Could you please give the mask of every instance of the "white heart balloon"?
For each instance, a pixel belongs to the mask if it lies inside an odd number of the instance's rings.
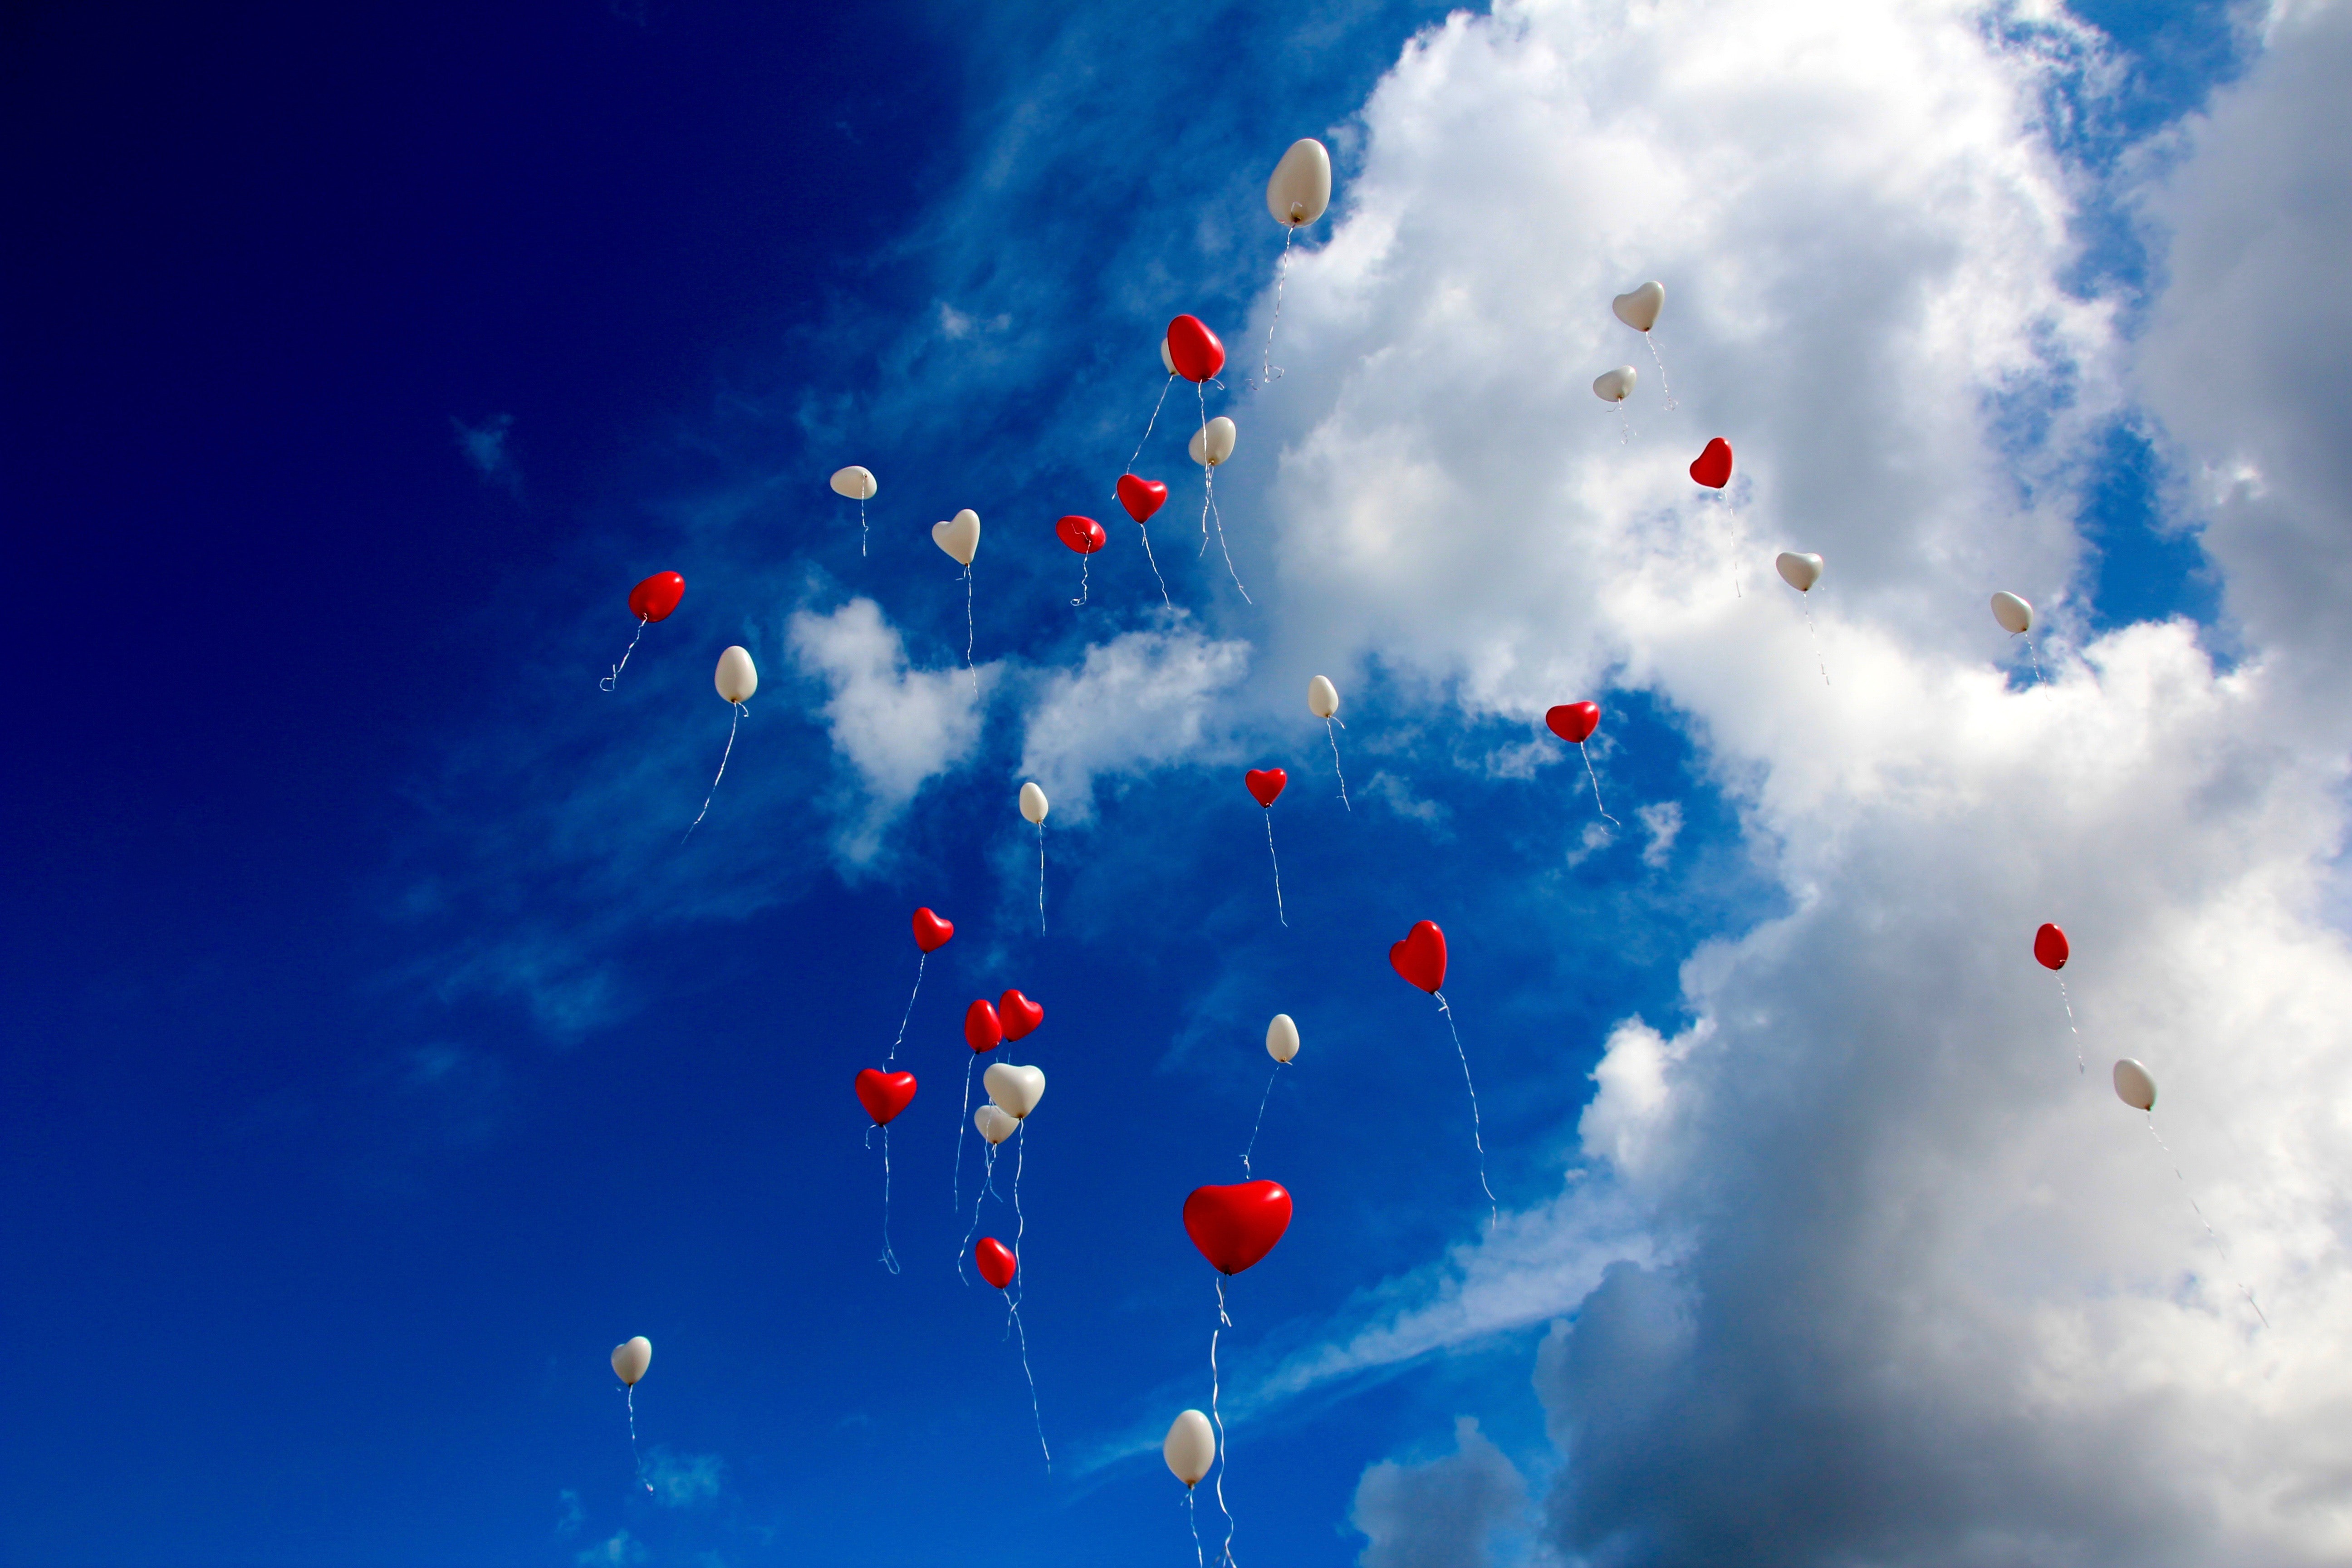
[[[960,563],[969,567],[972,563],[980,538],[981,526],[977,512],[965,509],[958,511],[950,521],[934,524],[931,532],[934,543]]]
[[[1335,717],[1339,705],[1339,696],[1333,684],[1328,678],[1318,675],[1311,679],[1308,689],[1307,700],[1310,711],[1314,716],[1328,719]]]
[[[2020,596],[2007,592],[1997,592],[1991,596],[1990,606],[1998,624],[2006,631],[2013,635],[2021,635],[2031,630],[2033,623],[2033,614],[2031,605]]]
[[[1276,221],[1294,228],[1316,221],[1327,210],[1331,192],[1332,175],[1328,150],[1317,139],[1306,138],[1296,142],[1284,154],[1270,177],[1266,190],[1267,207]]]
[[[2135,1109],[2151,1112],[2157,1097],[2157,1087],[2152,1076],[2141,1063],[2132,1058],[2116,1060],[2113,1069],[2114,1086],[2120,1099]]]
[[[636,1336],[615,1347],[611,1355],[611,1363],[614,1371],[625,1384],[633,1385],[644,1376],[649,1367],[652,1349],[649,1340],[643,1336]]]
[[[1045,1079],[1041,1069],[1034,1066],[1020,1066],[1005,1062],[990,1065],[983,1076],[983,1084],[991,1100],[1004,1112],[1016,1119],[1024,1119],[1036,1106],[1045,1091]]]
[[[992,1102],[979,1106],[974,1114],[974,1123],[981,1135],[992,1145],[1002,1143],[1018,1130],[1021,1121]]]
[[[1215,1461],[1216,1439],[1208,1417],[1195,1409],[1185,1409],[1175,1418],[1163,1442],[1163,1458],[1173,1474],[1189,1488],[1206,1477]]]
[[[1823,558],[1816,553],[1782,552],[1776,558],[1776,569],[1784,581],[1801,593],[1807,592],[1821,579],[1824,567]]]
[[[718,693],[730,704],[746,701],[756,692],[759,679],[755,666],[748,650],[739,646],[730,646],[722,652],[715,672],[714,682]]]
[[[1605,402],[1622,403],[1631,396],[1638,379],[1637,373],[1633,365],[1625,365],[1610,370],[1595,379],[1591,386],[1596,395]]]
[[[1042,825],[1049,812],[1049,803],[1044,790],[1033,781],[1023,784],[1019,793],[1019,809],[1024,819],[1034,825]]]
[[[1176,373],[1172,361],[1172,354],[1165,335],[1159,344],[1160,356],[1169,375],[1173,376]]]
[[[1205,467],[1214,467],[1228,459],[1234,449],[1237,430],[1233,419],[1220,416],[1196,430],[1188,447],[1193,462]]]
[[[1654,326],[1664,302],[1664,290],[1662,282],[1652,280],[1627,293],[1615,296],[1612,300],[1612,310],[1619,319],[1635,331],[1647,332]]]
[[[1287,1063],[1295,1058],[1301,1043],[1298,1030],[1293,1019],[1287,1014],[1276,1014],[1271,1021],[1266,1031],[1265,1047],[1270,1056],[1278,1063]]]
[[[878,483],[872,472],[861,466],[852,465],[839,469],[831,477],[830,485],[835,492],[848,499],[864,500],[873,497],[878,492]]]

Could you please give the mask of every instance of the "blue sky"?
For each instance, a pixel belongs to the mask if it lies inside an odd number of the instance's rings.
[[[2324,1318],[2342,1287],[2341,1161],[2247,1142],[2290,1099],[2332,1115],[2348,1045],[2324,1019],[2347,968],[2341,930],[2313,915],[2343,840],[2324,595],[2342,503],[2263,533],[2326,429],[2278,449],[2196,422],[2185,278],[2231,266],[2173,248],[2274,89],[2264,30],[2221,7],[2093,7],[2000,24],[1924,4],[1872,37],[1972,94],[1917,165],[1786,170],[1676,213],[1618,198],[1607,156],[1659,190],[1787,120],[1731,77],[1694,88],[1598,1],[1568,18],[1422,6],[46,10],[11,22],[6,500],[22,584],[12,784],[5,1312],[16,1356],[0,1537],[13,1560],[59,1563],[1181,1562],[1192,1549],[1158,1434],[1206,1394],[1215,1301],[1177,1212],[1187,1191],[1240,1176],[1266,1018],[1296,1016],[1306,1040],[1267,1110],[1255,1172],[1285,1182],[1297,1218],[1229,1291],[1235,1554],[1263,1563],[1962,1561],[1971,1542],[2101,1559],[2138,1482],[2073,1472],[1954,1484],[1969,1516],[1893,1524],[1817,1484],[1872,1448],[1925,1466],[1923,1488],[2032,1411],[1927,1388],[1892,1402],[1952,1415],[1925,1448],[1885,1437],[1889,1405],[1857,1388],[1911,1355],[1890,1333],[1936,1284],[1990,1256],[2020,1277],[1969,1322],[1988,1342],[2044,1343],[2065,1314],[2145,1310],[2196,1369],[2144,1440],[2193,1444],[2236,1374],[2169,1193],[2049,1052],[2042,974],[2005,967],[2041,918],[2080,919],[2091,971],[2076,1005],[2195,1099],[2213,1018],[2156,1019],[2201,921],[2279,933],[2294,968],[2211,989],[2227,1027],[2301,1007],[2299,1066],[2187,1125],[2196,1170],[2265,1287]],[[1017,985],[1047,1009],[1014,1058],[1051,1089],[1024,1139],[1024,1310],[1046,1469],[996,1292],[960,1281],[950,1207],[961,1017]],[[1153,536],[1177,610],[1164,609],[1110,487],[1160,388],[1154,343],[1190,310],[1233,353],[1221,513],[1252,604],[1196,554],[1200,485],[1176,396],[1138,468],[1169,482]],[[904,1272],[878,1268],[879,1162],[848,1080],[881,1062],[915,965],[908,912],[926,903],[958,923],[929,966],[898,1063],[922,1080],[894,1130],[892,1233]],[[1246,386],[1281,242],[1262,183],[1284,146],[1330,143],[1339,198],[1294,258],[1278,381]],[[1582,384],[1621,355],[1648,374],[1597,279],[1695,280],[1659,330],[1685,409],[1644,382],[1622,446]],[[2184,1502],[2165,1561],[2326,1560],[2332,1525]],[[1385,953],[1417,919],[1445,928],[1446,990],[1477,1076],[1496,1237],[1451,1040]],[[1769,559],[1784,542],[1832,561],[1822,687]],[[729,733],[709,680],[730,642],[763,674],[707,820],[681,843]],[[1745,523],[1697,510],[1673,479],[1707,435],[1731,431]],[[929,523],[969,506],[984,521],[968,703],[958,574]],[[2049,616],[2035,710],[1983,593],[2014,586]],[[657,570],[684,574],[683,607],[598,686],[633,625],[623,603]],[[1582,769],[1535,717],[1596,697],[1602,834]],[[609,1348],[637,1332],[655,1343],[635,1471]],[[1307,674],[1339,679],[1350,812],[1304,706]],[[1054,519],[1090,512],[1110,531],[1075,611]],[[2019,1044],[1954,1088],[1970,1062],[1939,1030],[1980,1006]],[[2078,1244],[2035,1194],[2131,1215],[2120,1251]],[[2311,1331],[2269,1374],[2341,1394],[2345,1366]],[[1291,784],[1273,813],[1289,925],[1276,921],[1253,765]],[[1054,795],[1046,933],[1024,777]],[[881,477],[862,556],[855,510],[824,485],[863,462]],[[1937,1083],[1934,1121],[1875,1121],[1906,1072]],[[1962,753],[1911,745],[1922,692],[1950,707]],[[1848,315],[1812,314],[1791,279],[1837,278]],[[1853,1385],[1818,1373],[1825,1343],[1868,1342]],[[1844,80],[1785,79],[1790,102],[1846,105]],[[2168,710],[2218,737],[2190,777]],[[2316,395],[2291,364],[2237,405]],[[1933,1170],[1988,1170],[1950,1211]],[[2014,910],[1956,867],[2032,887]],[[2088,1426],[2120,1418],[2091,1395],[2056,1402]]]

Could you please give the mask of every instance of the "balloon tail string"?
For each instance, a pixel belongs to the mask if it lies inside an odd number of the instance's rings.
[[[1090,554],[1081,554],[1082,571],[1082,595],[1070,602],[1074,607],[1086,605],[1090,594],[1089,577]]]
[[[951,1213],[960,1211],[961,1152],[966,1129],[970,1123],[971,1112],[971,1083],[973,1060],[977,1058],[977,1053],[971,1053],[971,1059],[967,1060],[963,1089],[963,1103],[959,1118],[959,1137],[951,1180]]]
[[[1624,409],[1624,399],[1621,398],[1616,400],[1621,424],[1621,447],[1630,446],[1630,422]]]
[[[1223,1483],[1227,1467],[1227,1448],[1225,1430],[1222,1422],[1217,1358],[1218,1338],[1223,1326],[1232,1326],[1226,1309],[1223,1286],[1223,1276],[1220,1274],[1215,1282],[1218,1305],[1218,1325],[1213,1328],[1210,1361],[1212,1374],[1212,1415],[1217,1429],[1217,1478],[1215,1490],[1219,1508],[1226,1521],[1227,1530],[1220,1563],[1229,1568],[1234,1563],[1231,1548],[1234,1531],[1234,1520],[1223,1491]]]
[[[1008,1291],[1008,1308],[1009,1322],[1016,1336],[1021,1362],[1032,1397],[1033,1421],[1039,1441],[1047,1471],[1051,1470],[1051,1456],[1043,1429],[1035,1383],[1026,1351],[1025,1330],[1019,1313],[1019,1303],[1012,1299]]]
[[[1025,1120],[1015,1134],[1016,1149],[1016,1170],[1013,1183],[1013,1202],[1016,1215],[1016,1238],[1013,1249],[1016,1265],[1020,1263],[1022,1243],[1025,1235],[1025,1223],[1020,1197],[1021,1174],[1025,1163]]]
[[[2077,1052],[2078,1076],[2085,1072],[2079,1033],[2071,1007],[2071,1001],[2067,994],[2062,975],[2058,980],[2062,996],[2062,1005],[2064,1009],[2069,1021],[2070,1034],[2074,1036]]]
[[[893,1275],[900,1274],[901,1268],[890,1242],[889,1232],[889,1215],[891,1198],[891,1173],[888,1125],[882,1125],[883,1140],[884,1196],[882,1227],[883,1247],[879,1260]]]
[[[976,670],[973,661],[974,634],[972,570],[971,564],[966,563],[963,574],[967,588],[967,665],[971,676],[973,692],[977,695],[978,690]]]
[[[2030,634],[2025,638],[2029,650],[2029,654],[2037,679],[2037,683],[2046,687],[2048,683],[2046,675],[2040,664],[2037,652]]]
[[[1450,1007],[1441,992],[1432,992],[1447,1021],[1463,1070],[1473,1115],[1474,1146],[1477,1153],[1480,1184],[1490,1202],[1490,1229],[1499,1224],[1498,1202],[1488,1184],[1486,1172],[1480,1113],[1470,1069]]]
[[[1283,1064],[1277,1061],[1270,1076],[1262,1097],[1251,1136],[1243,1156],[1245,1181],[1250,1179],[1255,1145],[1260,1132],[1272,1089],[1279,1075]]]
[[[740,701],[732,704],[736,713],[730,722],[730,731],[718,772],[701,809],[681,839],[682,845],[706,816],[731,755],[731,748],[740,719],[748,710]]]
[[[1810,610],[1809,595],[1801,604],[1809,629],[1809,633],[1817,659],[1817,665],[1823,678],[1825,688],[1832,685],[1819,645],[1817,628]]]
[[[1650,331],[1644,331],[1643,335],[1659,372],[1662,390],[1665,393],[1664,408],[1670,410],[1677,408],[1678,403],[1672,394],[1665,369],[1654,337]]]
[[[1188,1521],[1196,1548],[1196,1568],[1205,1568],[1205,1560],[1198,1530],[1195,1502],[1196,1491],[1192,1486],[1188,1486],[1185,1494],[1185,1503],[1188,1514]]]
[[[644,1464],[638,1451],[634,1418],[634,1384],[625,1387],[628,1425],[633,1463],[636,1477],[649,1494],[656,1490],[651,1482],[646,1479]]]
[[[638,627],[626,649],[623,659],[612,667],[610,674],[599,681],[600,689],[609,692],[614,689],[618,676],[624,670],[628,660],[649,622],[649,618],[641,615]]]
[[[1597,774],[1594,771],[1586,743],[1579,742],[1580,752],[1586,763],[1595,798],[1597,811],[1602,817],[1622,828],[1622,825],[1607,812],[1602,805],[1597,781]]]
[[[1208,510],[1215,522],[1216,537],[1229,573],[1245,603],[1255,605],[1241,581],[1231,559],[1229,547],[1223,532],[1221,514],[1215,505],[1213,498],[1213,482],[1212,475],[1208,484]]]
[[[2215,1231],[2193,1196],[2186,1189],[2185,1177],[2171,1151],[2154,1128],[2152,1108],[2147,1114],[2147,1129],[2173,1168],[2176,1180],[2180,1183],[2184,1195],[2210,1241],[2213,1243],[2225,1266],[2234,1270],[2226,1245]],[[2232,1280],[2266,1329],[2271,1326],[2250,1289],[2241,1280]]]
[[[1039,868],[1038,897],[1041,936],[1045,934],[1046,930],[1045,900],[1045,850],[1043,838],[1043,826],[1042,821],[1037,824]]]
[[[895,1063],[895,1052],[903,1042],[904,1035],[911,1017],[911,1011],[919,994],[929,953],[919,951],[919,963],[918,975],[896,1037],[886,1060],[886,1066]]]
[[[958,1256],[958,1270],[960,1279],[969,1287],[970,1279],[964,1273],[965,1261],[971,1254],[973,1238],[977,1234],[986,1196],[992,1188],[992,1173],[997,1146],[990,1144],[985,1147],[983,1179],[976,1193],[974,1212],[967,1234],[960,1247]]]
[[[1149,540],[1148,525],[1138,523],[1147,558],[1163,595],[1163,604],[1172,609],[1172,599],[1170,595],[1163,576],[1157,566]]]
[[[1132,473],[1143,447],[1147,442],[1163,405],[1167,391],[1171,388],[1175,376],[1171,371],[1164,384],[1145,431],[1125,471]]]
[[[1262,386],[1267,385],[1283,375],[1280,370],[1271,366],[1270,353],[1281,312],[1288,255],[1297,232],[1296,226],[1286,225],[1286,237],[1284,248],[1277,264],[1276,289],[1273,315],[1270,321],[1262,360]]]
[[[1336,742],[1336,732],[1332,727],[1336,721],[1335,718],[1327,717],[1327,737],[1329,741],[1334,761],[1335,771],[1344,807],[1351,813],[1352,806],[1349,800],[1339,755]]]
[[[868,553],[868,547],[870,536],[868,528],[865,497],[861,496],[859,500],[861,531],[861,558],[866,557]]]
[[[1274,889],[1276,894],[1278,920],[1286,930],[1286,919],[1280,885],[1278,859],[1276,853],[1271,826],[1271,813],[1269,809],[1262,813],[1265,820],[1270,861],[1273,868]]]

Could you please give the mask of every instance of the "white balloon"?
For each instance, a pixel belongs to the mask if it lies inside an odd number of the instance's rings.
[[[636,1336],[615,1347],[611,1353],[611,1363],[614,1371],[623,1383],[632,1386],[645,1375],[649,1366],[652,1350],[649,1340],[643,1336]]]
[[[2143,1064],[2133,1058],[2123,1058],[2116,1061],[2113,1069],[2114,1086],[2121,1100],[2135,1109],[2151,1112],[2157,1097],[2157,1087],[2152,1076]]]
[[[741,646],[730,646],[723,651],[718,662],[714,680],[717,692],[730,704],[747,701],[756,691],[760,679],[751,657]]]
[[[1160,356],[1168,374],[1171,376],[1176,374],[1172,360],[1172,354],[1167,339],[1164,334],[1159,345]]]
[[[934,524],[930,535],[938,546],[960,563],[968,566],[972,563],[980,539],[981,526],[977,514],[970,509],[962,509],[950,521]]]
[[[1654,325],[1664,303],[1664,289],[1661,282],[1652,280],[1627,293],[1615,296],[1612,301],[1612,310],[1620,320],[1637,331],[1648,332]]]
[[[1278,1063],[1286,1063],[1294,1059],[1300,1047],[1300,1036],[1294,1020],[1286,1014],[1277,1014],[1273,1017],[1266,1031],[1265,1047],[1270,1056]]]
[[[1318,675],[1310,679],[1307,695],[1307,703],[1311,714],[1317,717],[1329,719],[1335,716],[1339,706],[1339,695],[1333,683],[1325,676]]]
[[[983,1085],[991,1100],[1006,1114],[1017,1120],[1024,1119],[1035,1108],[1045,1089],[1045,1078],[1041,1069],[1034,1066],[1022,1066],[999,1061],[990,1066],[983,1074]]]
[[[1237,431],[1230,417],[1220,416],[1195,431],[1188,447],[1194,463],[1213,468],[1228,459],[1234,451]]]
[[[1163,1457],[1171,1472],[1190,1489],[1207,1476],[1214,1462],[1216,1451],[1215,1436],[1208,1417],[1197,1409],[1185,1409],[1175,1418],[1163,1442]]]
[[[1807,592],[1821,579],[1824,567],[1824,560],[1820,554],[1783,552],[1777,556],[1775,564],[1779,574],[1790,585],[1801,593]]]
[[[1276,221],[1294,228],[1316,221],[1327,210],[1331,193],[1332,176],[1328,151],[1316,139],[1307,138],[1294,142],[1278,163],[1268,182],[1266,195],[1268,209]]]
[[[848,499],[864,500],[873,498],[878,492],[878,482],[871,471],[861,466],[852,465],[839,469],[831,477],[830,485],[835,492]]]
[[[1023,784],[1019,793],[1019,809],[1024,818],[1033,825],[1042,825],[1049,812],[1049,804],[1044,790],[1033,781]]]
[[[984,1103],[976,1110],[973,1121],[980,1133],[991,1144],[1000,1144],[1013,1134],[1020,1127],[1020,1121],[992,1103]]]
[[[1595,395],[1605,402],[1621,403],[1629,398],[1634,389],[1638,378],[1636,370],[1632,365],[1623,365],[1607,372],[1595,379],[1592,385]]]
[[[2004,591],[1993,594],[1990,602],[1996,620],[2004,630],[2014,636],[2030,632],[2033,624],[2033,613],[2031,605],[2021,596]]]

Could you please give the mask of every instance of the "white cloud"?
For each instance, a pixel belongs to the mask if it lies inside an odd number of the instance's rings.
[[[1674,845],[1684,824],[1679,803],[1669,801],[1637,807],[1635,816],[1649,839],[1641,853],[1642,863],[1654,868],[1663,868],[1669,863]]]
[[[639,1563],[647,1561],[646,1548],[635,1539],[624,1528],[606,1540],[582,1550],[573,1556],[575,1563],[583,1565]]]
[[[484,478],[511,489],[519,482],[520,475],[506,444],[515,420],[511,414],[499,413],[486,419],[478,426],[469,426],[453,417],[451,423],[459,448],[468,462]]]
[[[645,1473],[658,1505],[670,1508],[690,1508],[717,1496],[721,1489],[722,1460],[717,1454],[680,1454],[656,1447],[647,1458]]]
[[[1092,816],[1094,781],[1100,775],[1139,773],[1176,763],[1215,760],[1232,752],[1232,739],[1216,721],[1218,700],[1246,674],[1250,655],[1245,642],[1209,639],[1179,621],[1163,628],[1131,632],[1090,647],[1078,671],[1052,674],[1042,682],[1030,708],[1020,773],[1045,789],[1055,824],[1086,822]]]
[[[1359,1560],[1364,1568],[1484,1568],[1490,1561],[1487,1538],[1497,1527],[1517,1521],[1526,1510],[1526,1483],[1507,1457],[1480,1432],[1475,1418],[1463,1415],[1455,1423],[1456,1452],[1416,1466],[1382,1461],[1369,1467],[1359,1481],[1349,1522],[1370,1540]]]

